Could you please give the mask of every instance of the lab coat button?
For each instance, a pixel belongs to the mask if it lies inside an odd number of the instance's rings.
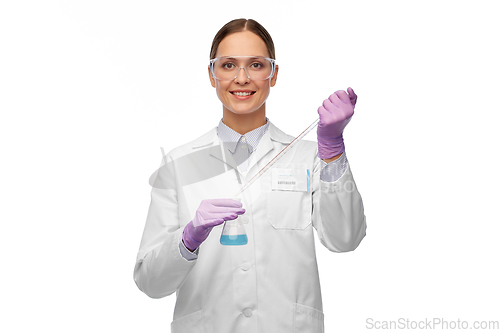
[[[247,146],[246,145],[242,145],[241,147],[243,150],[247,149]]]
[[[250,264],[247,262],[244,263],[240,266],[242,270],[247,271],[250,269]]]
[[[247,308],[243,310],[243,314],[247,317],[251,317],[252,315],[252,309],[248,308]]]

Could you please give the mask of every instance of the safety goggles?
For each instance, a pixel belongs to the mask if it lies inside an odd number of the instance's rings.
[[[212,77],[218,80],[225,81],[235,80],[242,68],[244,70],[247,77],[251,80],[265,80],[273,76],[275,71],[275,60],[270,58],[255,56],[225,56],[210,60],[210,68]]]

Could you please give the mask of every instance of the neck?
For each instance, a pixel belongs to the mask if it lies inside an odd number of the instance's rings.
[[[260,108],[253,112],[245,114],[237,114],[228,110],[226,107],[223,107],[223,123],[238,133],[243,135],[253,130],[266,124],[265,108],[265,104]]]

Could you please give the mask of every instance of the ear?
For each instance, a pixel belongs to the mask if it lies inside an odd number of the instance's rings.
[[[271,79],[270,86],[272,87],[276,84],[277,76],[279,67],[280,66],[276,65],[275,72],[272,78]]]
[[[210,69],[210,66],[208,66],[208,72],[212,87],[215,87],[215,79],[212,77]]]

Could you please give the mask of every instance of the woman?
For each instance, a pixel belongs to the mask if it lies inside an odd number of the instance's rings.
[[[222,103],[223,117],[218,126],[199,138],[168,153],[161,169],[154,174],[151,204],[134,272],[134,279],[138,287],[151,298],[159,298],[178,293],[171,332],[232,332],[323,332],[323,312],[313,233],[314,226],[323,245],[333,252],[353,251],[364,237],[366,227],[362,201],[345,158],[342,132],[353,114],[356,96],[352,90],[334,92],[319,109],[318,142],[301,141],[276,164],[242,194],[242,203],[230,198],[294,138],[274,126],[266,117],[265,103],[271,88],[276,84],[278,71],[272,39],[266,30],[254,20],[238,19],[228,23],[215,35],[210,56],[209,74],[211,83]],[[249,244],[242,246],[222,246],[219,239],[223,221],[235,219],[239,215],[245,218]]]

